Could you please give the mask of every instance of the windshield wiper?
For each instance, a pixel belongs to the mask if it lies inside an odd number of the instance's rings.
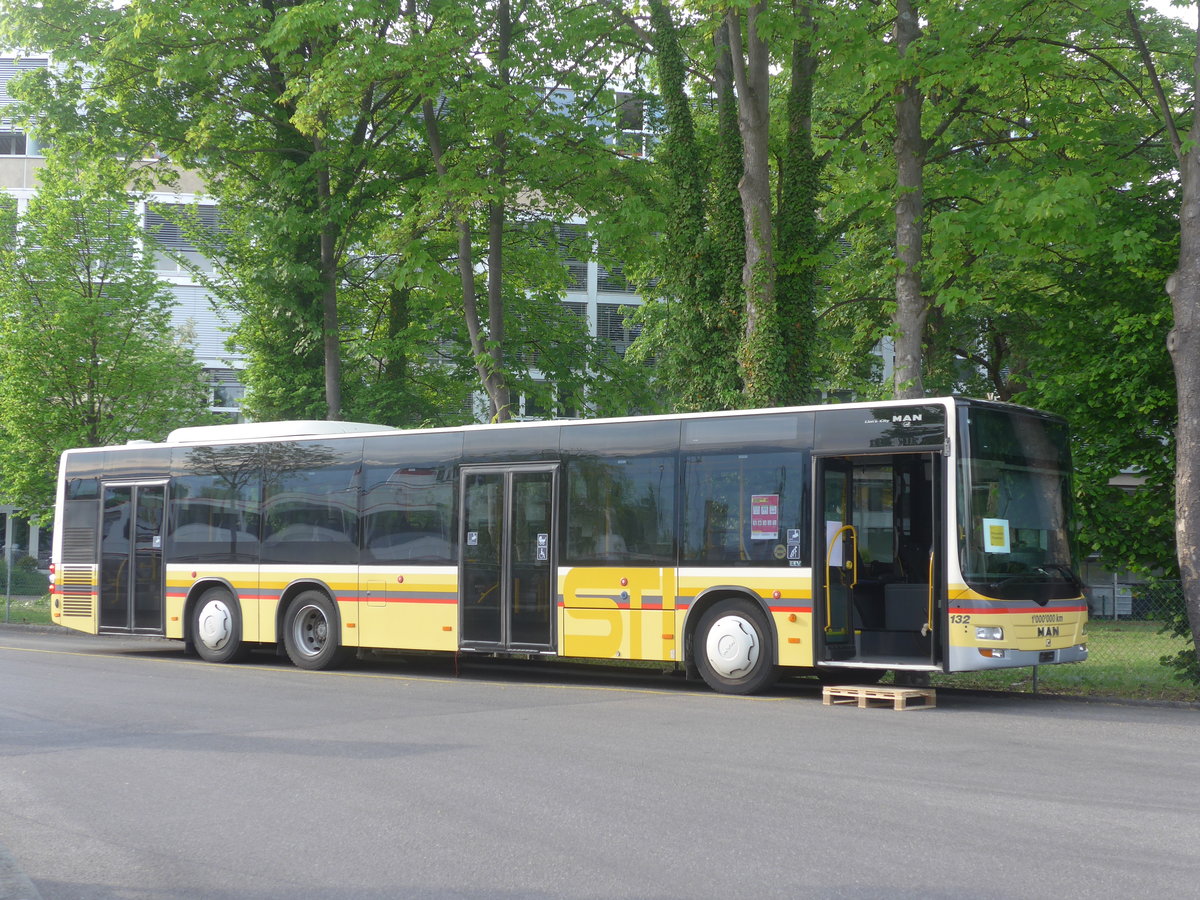
[[[1071,567],[1062,564],[1052,563],[1044,563],[1035,569],[1046,575],[1050,574],[1049,570],[1058,572],[1061,577],[1075,588],[1080,590],[1084,587],[1082,582]]]

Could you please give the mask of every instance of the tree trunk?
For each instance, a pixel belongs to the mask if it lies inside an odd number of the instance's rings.
[[[897,184],[895,253],[899,265],[896,277],[896,308],[893,318],[895,347],[894,394],[896,398],[918,398],[923,396],[923,339],[928,310],[921,283],[923,212],[923,171],[926,146],[921,133],[923,98],[918,76],[914,75],[900,82],[896,107],[897,132],[894,148],[897,167]],[[897,0],[894,41],[899,59],[904,59],[910,46],[920,38],[919,14],[915,0]]]
[[[744,47],[740,13],[732,8],[726,16],[735,81],[738,97],[738,121],[743,143],[743,170],[738,189],[742,200],[745,238],[745,260],[743,270],[745,309],[743,341],[739,354],[746,401],[751,406],[768,406],[779,402],[781,361],[778,314],[776,308],[769,155],[769,48],[758,28],[758,20],[767,8],[767,0],[760,0],[747,10]]]
[[[1168,338],[1168,346],[1175,372],[1178,418],[1176,437],[1176,546],[1183,592],[1195,647],[1200,656],[1200,314],[1200,94],[1195,94],[1193,122],[1187,143],[1180,154],[1182,193],[1180,217],[1180,254],[1178,268],[1168,281],[1168,292],[1172,301],[1174,324]],[[1196,55],[1192,64],[1195,72],[1194,90],[1200,91],[1200,36],[1198,32]]]
[[[502,373],[493,368],[493,358],[489,351],[479,312],[473,261],[473,236],[470,223],[460,209],[453,212],[458,237],[458,267],[463,300],[464,317],[476,372],[487,395],[493,412],[508,408],[508,399]],[[422,106],[423,117],[432,158],[438,175],[444,179],[448,174],[435,112],[432,101],[426,100]]]
[[[1200,466],[1200,30],[1193,58],[1193,103],[1191,128],[1186,145],[1180,136],[1172,108],[1164,92],[1133,7],[1125,12],[1133,37],[1149,74],[1172,148],[1178,161],[1181,181],[1180,248],[1178,267],[1166,284],[1172,303],[1173,327],[1168,336],[1168,348],[1174,371],[1177,395],[1175,502],[1176,553],[1179,566],[1182,590],[1195,653],[1200,665],[1200,478],[1197,471]]]

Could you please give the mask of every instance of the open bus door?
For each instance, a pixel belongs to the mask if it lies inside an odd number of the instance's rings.
[[[819,665],[863,668],[928,670],[938,667],[945,618],[943,560],[937,559],[936,548],[942,546],[943,484],[941,456],[933,453],[900,453],[865,456],[816,457],[815,462],[817,492],[814,561],[814,603]]]

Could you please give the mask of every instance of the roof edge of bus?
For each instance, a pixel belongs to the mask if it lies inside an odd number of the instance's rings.
[[[178,428],[169,433],[166,443],[203,443],[290,437],[308,437],[376,432],[388,432],[398,430],[389,426],[366,423],[324,420],[286,420],[269,422],[252,422],[205,426],[194,426]]]

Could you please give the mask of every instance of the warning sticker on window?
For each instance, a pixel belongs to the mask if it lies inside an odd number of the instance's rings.
[[[754,494],[751,498],[751,540],[777,540],[779,536],[779,494]]]

